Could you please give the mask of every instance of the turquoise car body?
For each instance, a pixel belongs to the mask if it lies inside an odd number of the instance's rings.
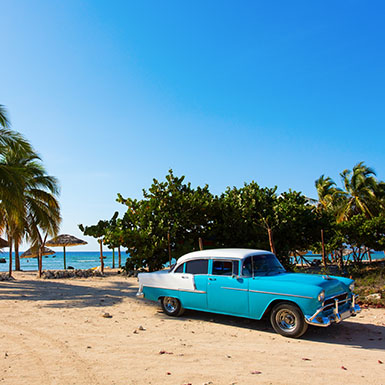
[[[321,275],[290,273],[285,271],[274,262],[277,269],[269,271],[254,271],[252,275],[245,268],[248,258],[260,258],[275,259],[279,263],[273,254],[264,250],[241,249],[217,249],[194,252],[180,258],[174,268],[169,271],[139,274],[139,290],[138,294],[150,300],[157,301],[165,297],[171,297],[179,300],[183,308],[242,317],[259,320],[270,311],[273,306],[281,302],[288,302],[296,305],[301,311],[307,323],[318,326],[328,326],[334,322],[338,322],[361,311],[359,307],[355,302],[356,297],[352,291],[353,280],[347,278]],[[193,274],[188,272],[188,263],[192,261],[200,261],[208,266],[205,274]]]

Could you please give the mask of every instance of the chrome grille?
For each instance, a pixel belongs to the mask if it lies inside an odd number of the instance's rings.
[[[339,303],[343,303],[347,301],[348,299],[348,293],[346,292],[336,296],[330,297],[324,300],[324,306],[330,307],[335,305],[335,300],[338,300]]]

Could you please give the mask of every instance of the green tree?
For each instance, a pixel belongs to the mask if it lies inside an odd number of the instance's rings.
[[[122,227],[122,220],[118,218],[118,212],[115,212],[113,216],[109,221],[105,220],[101,220],[95,225],[87,226],[79,225],[79,229],[83,232],[84,235],[91,236],[103,241],[103,244],[107,246],[113,250],[113,258],[114,256],[114,249],[117,248],[119,249],[119,256],[120,254],[120,246],[122,245],[124,237],[124,233]],[[113,268],[114,266],[114,258],[113,260]],[[119,268],[120,266],[120,258],[119,260]]]
[[[348,220],[338,224],[338,230],[341,234],[345,243],[349,245],[352,251],[353,261],[358,264],[362,261],[364,255],[371,249],[380,250],[385,248],[385,218],[382,216],[378,216],[370,218],[363,214],[358,214]]]
[[[118,201],[127,206],[127,210],[122,220],[122,229],[124,234],[123,245],[129,249],[130,255],[128,262],[128,268],[148,266],[149,270],[160,269],[169,259],[169,239],[172,255],[175,259],[181,255],[198,247],[198,238],[203,238],[209,233],[212,225],[211,213],[213,198],[207,186],[193,189],[190,183],[184,183],[184,176],[176,178],[171,169],[164,182],[154,179],[148,191],[143,190],[143,199],[139,200],[128,198],[124,198],[118,193]]]

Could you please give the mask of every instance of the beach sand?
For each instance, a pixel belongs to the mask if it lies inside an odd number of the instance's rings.
[[[163,314],[156,303],[136,298],[137,282],[135,278],[127,278],[113,273],[103,278],[48,280],[38,280],[33,272],[15,274],[16,281],[0,283],[0,384],[61,384],[111,384],[300,384],[385,384],[385,309],[365,309],[359,315],[329,328],[313,328],[300,340],[288,339],[275,334],[267,321],[255,321],[188,310],[182,318],[170,318]],[[110,318],[102,317],[109,312]]]

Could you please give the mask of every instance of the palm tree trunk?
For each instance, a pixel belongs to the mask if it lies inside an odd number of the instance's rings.
[[[118,260],[119,268],[121,268],[121,250],[119,245],[118,247]]]
[[[12,238],[10,237],[8,237],[9,249],[9,276],[11,279],[12,275]]]
[[[14,244],[15,250],[15,269],[16,271],[20,271],[21,270],[20,267],[19,249],[19,244],[18,240],[15,240]]]
[[[266,229],[268,230],[269,241],[271,252],[274,254],[276,254],[276,252],[273,238],[272,229],[270,228]]]

